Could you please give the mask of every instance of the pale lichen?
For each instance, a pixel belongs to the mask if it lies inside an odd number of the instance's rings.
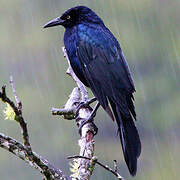
[[[72,173],[70,177],[74,178],[78,178],[79,177],[79,173],[78,169],[79,167],[79,163],[77,159],[74,159],[73,161],[69,163],[70,165],[70,170]]]
[[[5,119],[14,120],[15,120],[15,113],[11,106],[7,103],[6,102],[6,106],[3,112],[4,112],[5,118]]]

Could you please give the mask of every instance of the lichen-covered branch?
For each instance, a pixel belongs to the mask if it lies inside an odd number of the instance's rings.
[[[91,167],[94,168],[95,164],[97,164],[104,168],[105,169],[110,172],[117,177],[117,179],[121,180],[125,180],[122,176],[121,177],[119,173],[117,173],[117,165],[115,159],[114,161],[115,165],[114,163],[115,168],[114,170],[108,166],[103,164],[100,162],[98,160],[96,156],[94,156],[91,158],[90,158],[83,156],[76,155],[74,156],[69,156],[68,159],[74,159],[79,158],[86,159],[91,161]]]
[[[80,98],[78,87],[75,87],[72,91],[72,92],[69,97],[68,101],[66,103],[63,109],[53,108],[51,110],[52,114],[55,115],[62,115],[64,116],[64,120],[65,119],[71,120],[75,118],[74,116],[76,112],[77,106],[79,104]]]
[[[68,177],[63,174],[61,170],[56,168],[52,165],[45,159],[40,156],[36,153],[27,149],[25,146],[14,139],[1,133],[0,134],[0,147],[7,150],[26,162],[32,167],[40,171],[40,173],[44,175],[48,180],[58,180],[62,178],[63,179],[65,180],[69,180],[72,179]]]
[[[34,162],[29,160],[30,159],[26,159],[28,158],[28,154],[27,150],[24,145],[18,142],[14,139],[12,139],[12,138],[1,133],[0,134],[0,147],[7,150],[15,155],[21,159],[25,161],[31,165],[29,166],[31,166],[39,170],[40,171],[42,171],[40,167],[37,166]]]
[[[88,105],[96,100],[96,98],[93,98],[88,100],[88,93],[84,85],[83,84],[77,77],[73,71],[70,65],[69,60],[64,47],[62,48],[64,55],[68,61],[69,65],[69,67],[66,74],[68,74],[73,78],[77,85],[79,89],[75,88],[72,92],[69,98],[69,99],[65,105],[64,109],[58,109],[52,108],[52,114],[57,115],[64,115],[65,120],[66,119],[75,119],[79,128],[82,125],[85,120],[89,118],[93,109],[89,106],[85,107],[82,106],[79,110],[77,106],[81,103],[87,103]],[[87,157],[91,159],[93,157],[94,153],[94,138],[93,140],[96,131],[96,127],[94,123],[93,122],[89,122],[82,126],[81,131],[81,136],[79,140],[80,151],[80,155],[83,156]],[[78,173],[72,177],[76,177],[80,180],[88,180],[92,174],[92,172],[93,168],[90,168],[92,162],[88,159],[84,159],[80,158],[78,161]],[[81,94],[81,99],[80,97],[79,90]]]
[[[91,159],[93,157],[94,151],[94,140],[93,140],[95,129],[94,124],[90,122],[84,125],[81,130],[81,137],[79,141],[80,151],[80,155],[88,157]],[[78,106],[78,105],[80,102],[80,95],[77,87],[75,88],[74,88],[68,100],[63,109],[52,108],[52,110],[51,110],[53,115],[63,115],[65,119],[74,119]],[[80,180],[88,180],[90,177],[92,173],[92,169],[90,167],[90,160],[86,159],[79,159],[78,162],[78,173],[75,174],[78,176],[73,176],[75,179],[75,177],[79,179]],[[81,123],[90,116],[91,112],[92,112],[92,108],[86,108],[82,107],[78,112],[78,114],[76,118],[77,125],[80,126]]]
[[[24,144],[26,147],[27,148],[30,150],[31,148],[29,140],[28,129],[27,130],[27,125],[22,115],[22,104],[17,95],[14,83],[12,76],[10,78],[10,83],[12,87],[13,93],[15,97],[17,105],[17,107],[15,104],[11,99],[6,96],[6,87],[4,86],[2,87],[2,91],[0,93],[0,97],[2,100],[4,102],[10,105],[13,110],[15,114],[15,119],[19,124],[21,128],[22,135]]]

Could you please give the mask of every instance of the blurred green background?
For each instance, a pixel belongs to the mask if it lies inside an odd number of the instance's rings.
[[[174,0],[78,0],[76,1],[70,0],[0,0],[0,38],[0,86],[7,84],[7,92],[10,97],[13,97],[9,83],[9,76],[13,75],[19,96],[23,103],[23,114],[28,123],[31,142],[34,150],[49,160],[68,174],[69,174],[67,156],[77,154],[79,150],[77,143],[79,137],[74,121],[65,121],[61,118],[52,116],[50,112],[51,107],[62,107],[65,103],[71,91],[75,85],[73,81],[65,73],[68,65],[64,58],[61,49],[63,45],[63,37],[64,29],[60,27],[48,29],[43,29],[42,26],[54,17],[59,16],[67,9],[77,5],[85,5],[91,8],[101,16],[105,23],[111,30],[120,42],[133,74],[137,91],[135,94],[136,101],[135,101],[138,118],[137,125],[140,132],[142,143],[142,153],[138,163],[138,169],[137,176],[133,179],[140,180],[161,180],[180,179],[180,140],[180,65],[180,0]],[[121,175],[131,180],[123,158],[116,127],[103,110],[99,110],[96,119],[96,123],[99,128],[99,132],[96,138],[96,154],[103,163],[113,165],[112,160],[117,159]],[[24,180],[41,179],[41,175],[22,161],[0,148],[0,180]],[[3,111],[4,105],[0,103],[0,131],[21,141],[20,129],[14,121],[4,120]],[[93,180],[111,180],[115,179],[112,175],[98,166],[94,171]]]

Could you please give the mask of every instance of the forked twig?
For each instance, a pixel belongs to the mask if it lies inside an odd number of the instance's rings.
[[[120,180],[126,180],[121,176],[119,176],[121,175],[117,173],[117,172],[106,165],[103,164],[97,160],[98,159],[93,157],[92,159],[94,159],[96,159],[95,163],[99,165],[105,169],[113,174]],[[73,156],[70,156],[66,159],[78,159],[79,158],[91,160],[91,159],[91,158],[86,157],[77,155]]]
[[[71,178],[63,174],[63,172],[59,169],[55,167],[51,164],[45,159],[40,156],[36,153],[32,151],[31,146],[29,141],[29,137],[28,133],[27,126],[22,115],[22,104],[17,95],[16,90],[13,79],[12,75],[10,78],[10,82],[17,105],[16,107],[15,103],[6,95],[6,88],[7,87],[3,86],[1,91],[0,92],[0,99],[5,103],[9,104],[10,106],[13,110],[15,114],[15,119],[20,125],[22,132],[23,140],[23,144],[12,138],[1,133],[0,134],[0,147],[8,151],[26,162],[31,166],[40,171],[40,173],[44,176],[46,180],[61,180],[59,179],[67,180],[71,180]]]
[[[0,96],[2,100],[2,101],[10,105],[13,110],[15,114],[15,119],[20,125],[24,144],[30,151],[31,149],[31,145],[30,145],[28,132],[27,125],[22,115],[22,104],[17,95],[16,90],[13,79],[12,75],[10,78],[10,83],[12,88],[13,94],[15,98],[17,105],[17,107],[15,104],[11,99],[6,96],[6,90],[4,85],[2,88],[2,93],[1,91]]]

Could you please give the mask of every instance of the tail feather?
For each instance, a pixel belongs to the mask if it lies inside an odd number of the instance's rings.
[[[120,137],[121,142],[124,156],[126,164],[127,164],[130,173],[133,177],[136,173],[137,169],[137,159],[140,155],[141,151],[141,143],[139,137],[138,132],[135,125],[134,126],[134,122],[131,116],[131,114],[129,118],[127,118],[120,112],[117,104],[110,100],[110,103],[116,119],[116,121],[118,125]]]
[[[128,107],[134,119],[136,120],[136,115],[135,108],[133,102],[134,98],[132,94],[128,94],[130,95],[126,95],[126,99]]]

